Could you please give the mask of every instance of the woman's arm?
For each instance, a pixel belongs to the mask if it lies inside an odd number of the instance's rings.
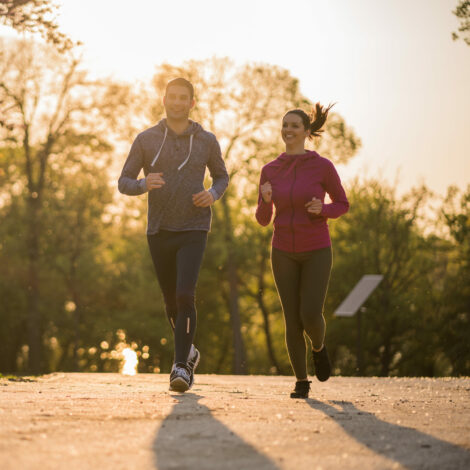
[[[337,218],[349,211],[349,204],[343,187],[342,186],[340,178],[333,164],[329,160],[326,169],[325,178],[324,182],[326,191],[329,195],[332,202],[328,204],[323,204],[320,215],[331,219]]]
[[[270,222],[272,217],[273,209],[273,205],[272,198],[269,202],[265,202],[262,196],[261,186],[265,184],[268,180],[266,176],[264,168],[263,169],[260,178],[259,191],[258,204],[255,215],[257,220],[259,224],[263,226],[267,226]]]

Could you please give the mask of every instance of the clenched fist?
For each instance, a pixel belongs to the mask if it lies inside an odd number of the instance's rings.
[[[268,180],[267,182],[262,185],[261,185],[260,189],[263,200],[267,203],[271,202],[272,194],[272,187],[270,182]]]
[[[149,173],[146,177],[146,186],[149,191],[153,189],[156,189],[162,187],[165,183],[164,179],[162,177],[163,173]]]
[[[213,204],[214,202],[214,198],[211,192],[206,190],[192,195],[193,204],[197,207],[207,207]]]
[[[310,213],[317,215],[321,213],[322,207],[323,205],[320,199],[313,197],[311,201],[308,202],[304,205],[307,207],[307,211]]]

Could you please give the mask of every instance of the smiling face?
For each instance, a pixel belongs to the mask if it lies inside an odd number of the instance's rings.
[[[187,87],[179,85],[171,85],[167,90],[163,101],[167,117],[171,120],[187,120],[191,109],[194,105],[194,101],[191,97],[190,91]]]
[[[292,148],[296,147],[303,148],[305,140],[310,134],[310,130],[306,129],[305,128],[301,117],[294,113],[288,113],[283,118],[281,134],[286,146]]]

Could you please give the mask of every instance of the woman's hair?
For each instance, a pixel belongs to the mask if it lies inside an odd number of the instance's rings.
[[[308,114],[301,109],[296,109],[290,110],[284,115],[286,116],[289,114],[295,114],[301,117],[303,124],[305,130],[310,130],[310,135],[307,137],[310,139],[314,137],[320,137],[322,132],[324,131],[322,128],[326,121],[328,116],[329,110],[334,106],[334,102],[327,107],[322,106],[318,101],[314,105],[310,114]]]

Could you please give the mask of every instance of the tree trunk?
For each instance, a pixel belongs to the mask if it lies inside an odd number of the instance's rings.
[[[266,339],[266,343],[269,357],[271,363],[276,370],[276,373],[285,375],[287,371],[283,371],[276,358],[272,342],[269,319],[269,313],[264,302],[264,292],[265,288],[264,281],[264,276],[266,268],[267,260],[267,252],[263,250],[262,256],[260,261],[258,277],[258,283],[257,300],[258,304],[263,316],[264,324],[264,330]]]
[[[27,250],[28,256],[28,288],[27,292],[28,308],[28,343],[29,347],[28,358],[28,371],[30,374],[37,375],[41,373],[42,357],[42,324],[41,313],[39,307],[39,270],[38,266],[39,250],[39,220],[40,202],[37,193],[31,193],[28,199],[28,232],[27,236],[28,244]]]
[[[236,260],[234,247],[233,232],[230,210],[228,205],[227,198],[222,198],[221,201],[224,213],[225,231],[225,240],[227,248],[227,271],[229,286],[229,308],[233,339],[233,374],[246,374],[246,358],[243,339],[241,332],[241,322],[239,308],[239,286]]]

